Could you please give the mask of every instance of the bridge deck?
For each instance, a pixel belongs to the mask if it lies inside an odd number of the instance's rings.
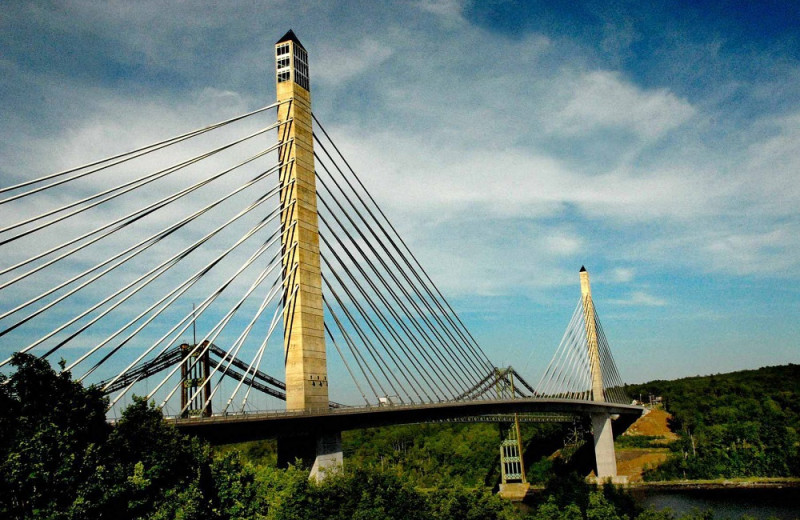
[[[504,400],[458,401],[423,404],[362,407],[345,407],[337,409],[302,411],[280,411],[245,414],[170,419],[181,431],[202,437],[214,443],[240,442],[309,432],[330,431],[339,431],[389,425],[430,422],[462,417],[495,414],[532,413],[564,413],[578,415],[597,413],[607,413],[619,416],[625,427],[642,415],[644,409],[638,406],[580,400],[527,398],[522,398]]]

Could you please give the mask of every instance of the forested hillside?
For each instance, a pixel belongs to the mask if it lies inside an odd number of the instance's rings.
[[[798,450],[800,423],[800,365],[789,365],[723,374],[685,378],[671,381],[654,381],[638,385],[629,385],[626,389],[630,396],[641,396],[646,400],[649,395],[662,397],[665,409],[673,415],[670,426],[681,438],[670,446],[674,453],[668,462],[645,473],[645,478],[650,480],[731,478],[736,477],[775,477],[800,476],[800,457]]]

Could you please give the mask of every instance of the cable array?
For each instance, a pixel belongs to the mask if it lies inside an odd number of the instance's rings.
[[[294,211],[294,181],[288,181],[291,119],[265,124],[257,119],[280,105],[274,104],[215,124],[80,166],[0,188],[0,334],[0,369],[8,370],[14,351],[65,360],[62,369],[108,393],[112,415],[135,394],[154,401],[171,415],[237,413],[276,408],[276,400],[286,400],[286,384],[274,374],[284,374],[284,358],[275,344],[282,345],[298,289],[297,222],[285,218]],[[511,367],[496,369],[316,117],[312,113],[325,336],[335,388],[346,386],[345,373],[365,405],[417,404],[464,400],[550,397],[592,399],[584,306],[578,304],[553,360],[535,389]],[[606,401],[628,402],[605,335],[595,312],[600,364]],[[266,143],[277,129],[278,142]]]
[[[279,147],[294,144],[270,142],[272,136],[293,121],[275,121],[276,103],[208,126],[79,166],[0,188],[0,251],[0,367],[9,371],[12,352],[22,352],[53,359],[60,356],[76,379],[99,386],[109,395],[112,412],[136,394],[155,400],[169,413],[182,414],[210,411],[223,412],[276,407],[269,400],[285,400],[285,384],[266,372],[281,373],[279,363],[268,363],[267,344],[281,344],[282,262],[292,250],[281,251]],[[261,119],[272,113],[271,122]]]
[[[611,351],[610,346],[606,337],[599,318],[595,310],[595,324],[597,332],[601,366],[601,371],[603,379],[603,386],[607,401],[622,404],[631,404],[631,399],[624,390],[625,385],[619,373]]]
[[[328,339],[335,347],[366,403],[385,402],[412,403],[435,402],[462,399],[469,395],[479,398],[492,398],[487,392],[473,390],[494,373],[494,366],[463,324],[381,209],[319,121],[314,117],[318,131],[314,135],[319,209],[323,288]]]
[[[576,306],[559,346],[536,387],[540,396],[569,399],[592,400],[592,375],[586,319],[585,301],[582,297]],[[626,404],[630,402],[623,389],[623,385],[595,308],[593,314],[598,346],[600,369],[602,376],[605,401]]]

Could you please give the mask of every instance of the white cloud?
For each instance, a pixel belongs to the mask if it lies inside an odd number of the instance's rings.
[[[743,233],[731,230],[727,233],[714,237],[710,237],[705,245],[704,250],[711,262],[710,268],[714,270],[741,275],[758,274],[778,275],[784,273],[788,274],[795,271],[800,265],[800,261],[795,253],[800,249],[800,241],[797,234],[799,230],[797,224],[777,227],[763,233]]]
[[[669,304],[666,300],[641,291],[633,291],[626,299],[606,299],[607,302],[614,305],[644,307],[660,307]]]
[[[755,125],[756,131],[763,133],[763,137],[758,135],[746,150],[745,159],[737,176],[737,195],[746,197],[752,201],[751,214],[765,215],[795,216],[800,202],[800,183],[797,176],[800,171],[800,157],[797,152],[800,148],[800,111],[764,120]]]
[[[626,283],[630,282],[634,279],[635,275],[635,269],[631,268],[613,268],[610,274],[612,281],[619,283]]]
[[[314,69],[314,78],[331,85],[339,85],[365,72],[370,71],[391,57],[393,53],[392,48],[383,42],[370,38],[365,38],[355,45],[350,44],[346,50],[338,46],[327,45],[319,50],[319,53],[314,62],[319,65]]]
[[[681,99],[667,89],[645,90],[623,79],[617,71],[593,70],[567,81],[561,87],[559,96],[566,99],[565,103],[554,110],[550,117],[548,129],[552,132],[573,136],[578,136],[600,131],[617,130],[629,131],[637,137],[647,140],[653,140],[676,128],[690,119],[697,111],[685,100]]]
[[[466,3],[465,0],[418,0],[413,4],[421,10],[438,16],[446,23],[452,25],[460,25],[464,23],[463,14],[464,7]]]

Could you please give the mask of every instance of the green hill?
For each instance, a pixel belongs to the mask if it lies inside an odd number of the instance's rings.
[[[669,381],[659,380],[625,387],[629,395],[646,397],[650,395],[661,397],[665,409],[672,414],[671,429],[681,437],[671,445],[674,454],[668,462],[646,473],[644,478],[654,480],[686,478],[699,479],[746,477],[777,477],[800,476],[800,459],[798,453],[798,432],[800,428],[800,365],[790,364],[730,373],[691,377]]]

